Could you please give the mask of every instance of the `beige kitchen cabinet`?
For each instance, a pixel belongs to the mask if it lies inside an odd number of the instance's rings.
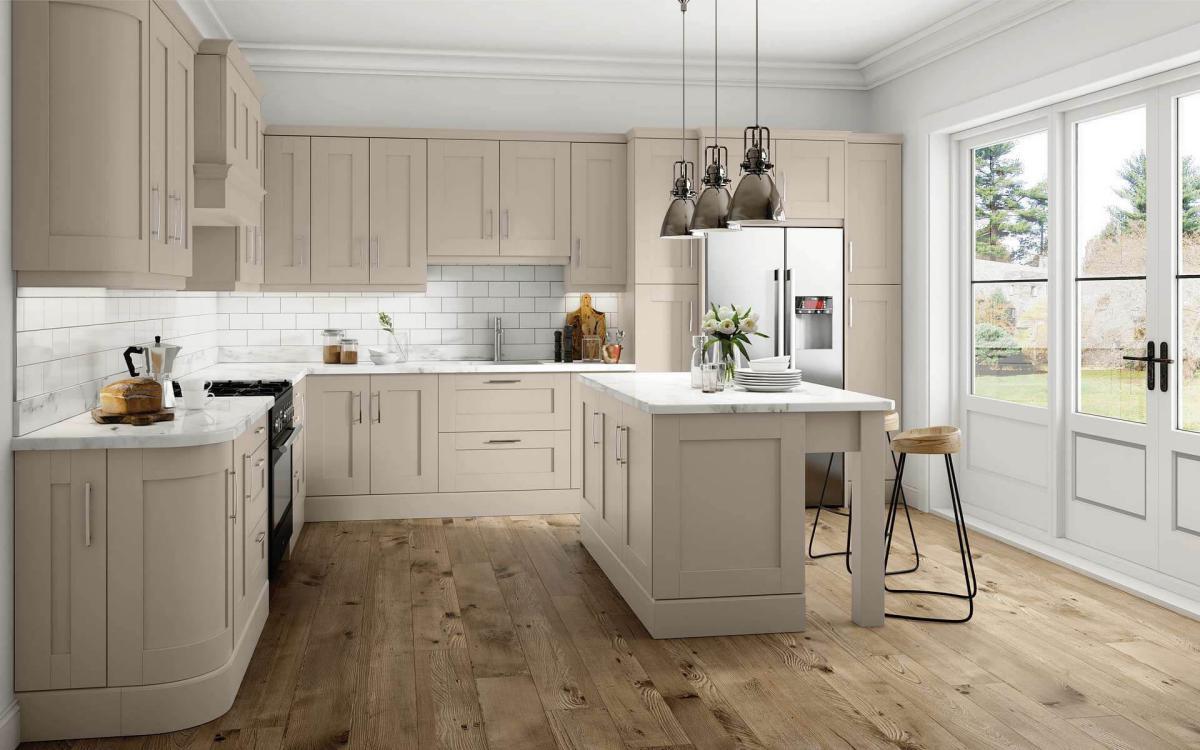
[[[149,76],[150,82],[149,156],[150,174],[150,273],[172,276],[189,276],[192,270],[192,251],[191,214],[194,201],[192,167],[194,147],[194,50],[155,3],[150,4],[150,20]]]
[[[509,430],[570,430],[571,376],[567,373],[492,373],[446,375],[440,376],[439,427],[440,432],[467,432]]]
[[[790,221],[806,219],[841,219],[845,217],[846,175],[846,143],[842,140],[797,140],[782,139],[773,141],[776,184],[783,201],[785,217]]]
[[[263,257],[258,253],[255,242],[258,236],[250,225],[240,226],[197,226],[193,228],[193,273],[187,279],[185,288],[190,291],[259,291],[264,278]]]
[[[263,197],[261,87],[235,42],[225,39],[210,39],[202,42],[195,58],[196,74],[195,116],[196,130],[196,225],[211,226],[260,226],[260,206]]]
[[[309,378],[306,397],[308,411],[306,457],[310,492],[315,496],[355,495],[369,494],[371,490],[371,442],[370,423],[364,418],[370,407],[368,403],[372,379],[368,376],[335,375]]]
[[[571,187],[570,194],[572,242],[570,261],[565,274],[567,286],[572,289],[595,291],[599,289],[624,289],[627,281],[628,230],[627,213],[628,192],[627,185],[627,146],[623,144],[575,143],[571,145]]]
[[[500,143],[492,140],[434,140],[428,141],[428,256],[494,256],[499,254]]]
[[[632,171],[632,206],[634,211],[631,253],[635,284],[698,284],[703,240],[667,240],[659,237],[663,217],[670,202],[673,163],[681,158],[681,144],[679,139],[637,137],[630,141],[629,161]],[[689,138],[682,153],[695,165],[698,160],[698,141]],[[700,189],[700,170],[696,169],[695,188]]]
[[[570,430],[545,431],[534,431],[441,433],[439,449],[439,489],[444,492],[498,491],[566,489],[570,486]]]
[[[187,226],[193,153],[185,112],[193,103],[186,37],[194,36],[194,28],[182,36],[151,2],[41,1],[12,4],[13,136],[13,202],[13,264],[19,286],[94,286],[181,289],[190,270]]]
[[[381,375],[370,377],[370,493],[378,494],[438,492],[438,375]]]
[[[15,656],[14,688],[19,692],[106,686],[107,682],[107,470],[104,450],[15,452],[15,559],[14,598]]]
[[[565,142],[501,141],[500,146],[500,183],[499,254],[503,256],[538,257],[566,257],[570,255],[572,202],[571,185],[571,144]]]
[[[902,308],[901,287],[897,285],[851,285],[846,287],[845,344],[845,386],[847,390],[888,398],[896,402],[896,409],[900,409],[901,397],[902,333]]]
[[[311,139],[311,216],[312,244],[311,248],[312,278],[326,284],[346,283],[367,284],[371,278],[368,263],[368,245],[370,229],[369,176],[369,139],[360,138],[322,137]]]
[[[427,148],[425,139],[390,139],[372,138],[369,145],[370,201],[370,260],[369,281],[374,284],[425,284],[427,251]]]
[[[846,243],[846,279],[848,284],[901,284],[902,231],[901,222],[901,144],[850,143],[847,148],[847,173],[845,233]]]
[[[226,443],[184,448],[108,450],[108,685],[145,685],[183,680],[213,671],[230,660],[234,644],[232,600],[235,498],[231,444]]]
[[[683,371],[689,369],[692,349],[691,337],[698,334],[701,317],[697,285],[690,284],[638,284],[635,291],[636,331],[634,359],[640,371]]]
[[[581,425],[576,441],[582,447],[578,453],[581,478],[581,513],[611,545],[618,527],[616,520],[606,516],[605,495],[605,448],[609,421],[606,415],[610,400],[594,388],[580,387],[579,406],[582,416]]]
[[[233,506],[231,514],[233,554],[233,631],[235,643],[244,631],[267,584],[266,567],[259,565],[260,553],[265,551],[267,535],[260,522],[268,510],[269,446],[267,442],[267,419],[264,415],[233,443]]]
[[[293,503],[293,532],[288,550],[294,549],[302,531],[306,516],[307,481],[306,458],[308,434],[307,429],[308,414],[307,403],[307,385],[310,379],[302,379],[293,383],[294,423],[297,429],[301,429],[301,434],[293,445],[292,461]]]
[[[270,136],[265,138],[265,283],[270,284],[307,284],[311,281],[310,268],[310,138],[301,136]]]

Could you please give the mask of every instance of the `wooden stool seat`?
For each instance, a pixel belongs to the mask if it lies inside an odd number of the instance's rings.
[[[892,439],[892,449],[898,453],[908,454],[945,455],[956,453],[961,449],[961,432],[959,428],[952,426],[935,426],[931,427],[913,429],[902,432]]]
[[[891,411],[884,416],[884,431],[890,433],[899,431],[900,427],[900,416],[898,411]]]

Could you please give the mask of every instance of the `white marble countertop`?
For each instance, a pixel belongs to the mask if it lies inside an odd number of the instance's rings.
[[[651,414],[764,413],[785,413],[865,411],[891,411],[894,407],[892,400],[810,383],[805,383],[793,391],[780,393],[756,393],[728,388],[720,393],[706,394],[690,387],[690,373],[589,373],[581,377],[582,382],[609,393],[619,400]]]
[[[530,362],[494,363],[490,360],[472,361],[413,361],[388,365],[377,365],[367,362],[354,365],[328,365],[316,362],[278,363],[220,363],[192,373],[179,380],[285,379],[296,382],[309,375],[402,374],[517,373],[574,373],[597,372],[633,372],[636,366],[630,364]]]
[[[240,435],[259,418],[266,414],[275,400],[270,397],[230,397],[214,399],[206,410],[188,410],[177,406],[175,420],[143,426],[97,424],[87,412],[23,436],[13,438],[12,450],[56,450],[189,447],[231,441]]]

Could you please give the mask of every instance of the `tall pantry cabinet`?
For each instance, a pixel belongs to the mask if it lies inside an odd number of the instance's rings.
[[[95,0],[32,0],[12,4],[13,68],[13,184],[13,247],[19,286],[93,286],[181,289],[192,268],[189,222],[193,204],[193,57],[199,36],[173,2],[153,0],[118,3]]]

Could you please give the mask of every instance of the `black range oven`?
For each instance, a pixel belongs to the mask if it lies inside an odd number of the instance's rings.
[[[271,520],[268,548],[269,554],[269,578],[275,578],[279,563],[287,551],[293,532],[293,501],[295,488],[292,457],[292,446],[300,436],[303,426],[294,423],[293,392],[289,381],[213,381],[212,393],[217,396],[273,396],[275,401],[268,414],[268,438],[270,449],[268,488],[268,510]]]

